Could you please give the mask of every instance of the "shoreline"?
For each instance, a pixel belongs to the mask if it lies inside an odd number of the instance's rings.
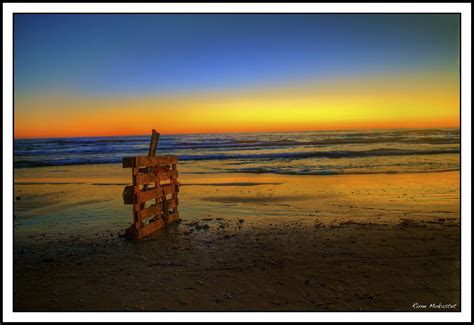
[[[121,185],[125,186],[131,183],[126,181],[120,182],[99,183],[80,181],[53,181],[56,177],[60,179],[67,178],[61,173],[77,173],[77,168],[86,169],[90,168],[95,169],[103,169],[112,167],[116,171],[124,170],[124,172],[118,174],[120,179],[125,179],[130,175],[125,175],[127,171],[121,168],[121,163],[106,163],[102,164],[90,164],[68,165],[54,166],[26,167],[14,168],[14,173],[17,172],[18,177],[15,176],[13,185],[62,184],[79,184],[102,185]],[[181,177],[185,175],[189,177],[203,177],[205,176],[213,178],[221,176],[248,176],[255,175],[255,177],[268,176],[283,177],[287,176],[292,177],[329,177],[367,175],[401,175],[441,173],[461,172],[460,168],[451,169],[428,171],[422,171],[384,172],[366,172],[336,173],[316,173],[312,174],[298,173],[283,173],[263,172],[259,173],[253,172],[195,172],[188,170],[178,172]],[[30,174],[35,174],[35,172],[40,174],[45,171],[49,177],[37,178],[24,176]],[[208,183],[181,183],[182,186],[211,185]],[[61,167],[66,168],[65,170],[56,170]],[[17,178],[25,180],[23,181],[15,181]],[[85,176],[78,173],[77,177]],[[265,185],[265,183],[254,183],[259,184]],[[50,174],[52,173],[58,173],[58,175]],[[243,187],[247,183],[242,183]],[[230,185],[233,183],[225,183]]]
[[[307,177],[316,176],[328,177],[335,176],[342,176],[365,175],[393,175],[418,174],[441,173],[456,172],[460,172],[460,169],[449,169],[445,170],[428,171],[406,172],[384,172],[362,173],[358,173],[320,174],[313,174],[279,173],[270,173],[272,172],[264,173],[251,173],[245,172],[237,173],[233,172],[225,173],[221,172],[207,173],[184,173],[190,175],[206,175],[208,176],[214,174],[221,175],[235,174],[264,175],[271,175],[294,176],[309,176]],[[129,185],[129,183],[94,183],[72,182],[14,182],[14,185],[24,185],[47,184],[79,184],[102,185]],[[206,184],[200,183],[194,184],[192,183],[188,184],[184,183],[183,185],[213,185],[211,184]],[[233,184],[244,186],[248,185],[245,183],[235,183]],[[214,186],[224,186],[224,183],[218,183]],[[257,185],[261,184],[265,185],[269,183],[254,183]],[[247,183],[251,186],[252,186],[252,183]],[[228,183],[229,185],[234,183]]]

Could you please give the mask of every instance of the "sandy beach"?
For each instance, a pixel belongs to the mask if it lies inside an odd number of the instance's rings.
[[[122,235],[132,221],[131,206],[123,205],[121,192],[130,179],[129,171],[116,164],[30,168],[15,169],[14,241],[14,311],[460,311],[460,213],[459,172],[396,174],[305,176],[265,174],[193,174],[186,163],[180,166],[180,221],[140,242],[127,241]]]

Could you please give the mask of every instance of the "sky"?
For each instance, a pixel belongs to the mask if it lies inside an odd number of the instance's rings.
[[[123,135],[148,134],[153,127],[163,134],[193,133],[403,128],[459,127],[460,20],[457,14],[14,14],[14,132],[16,138]]]

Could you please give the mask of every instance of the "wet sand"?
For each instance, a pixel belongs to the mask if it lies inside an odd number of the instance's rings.
[[[15,170],[15,180],[14,235],[14,311],[454,311],[460,309],[460,265],[459,172],[388,175],[292,176],[263,174],[188,174],[186,165],[182,165],[180,197],[180,222],[140,242],[131,242],[120,236],[131,223],[131,207],[122,204],[121,192],[130,175],[117,165],[58,167]],[[413,308],[416,303],[428,308]]]

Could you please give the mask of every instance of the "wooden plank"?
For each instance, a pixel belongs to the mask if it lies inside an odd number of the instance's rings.
[[[122,164],[123,168],[127,168],[134,167],[135,163],[135,157],[124,157],[122,160]]]
[[[174,184],[166,184],[168,185],[164,185],[159,188],[155,188],[145,191],[143,191],[136,193],[136,199],[137,199],[135,203],[142,203],[162,196],[162,191],[164,191],[165,195],[167,195],[171,194],[176,191],[177,186]]]
[[[164,190],[164,194],[167,195],[173,194],[173,193],[177,191],[177,186],[174,184],[169,184],[165,185],[162,185],[161,188],[162,189]]]
[[[152,167],[157,165],[161,165],[176,164],[179,159],[175,156],[167,155],[165,156],[161,156],[151,157],[145,156],[127,157],[123,157],[122,162],[123,168],[138,167]]]
[[[141,221],[154,215],[161,215],[162,209],[162,208],[161,204],[157,205],[153,205],[137,212],[137,219]]]
[[[166,156],[158,156],[154,157],[140,156],[136,157],[136,162],[137,166],[154,166],[159,165],[176,164],[177,162],[177,157],[175,156],[168,155]]]
[[[156,153],[156,151],[158,144],[160,134],[154,129],[153,128],[152,133],[150,144],[148,155],[150,157],[154,157]]]
[[[171,224],[179,219],[179,213],[180,212],[176,211],[172,213],[170,213],[168,220],[168,224]]]
[[[138,238],[142,238],[151,234],[165,227],[166,225],[165,221],[163,219],[159,219],[151,223],[143,226],[137,230],[138,232]],[[170,214],[168,220],[168,224],[174,222],[179,219],[179,215],[177,211],[174,213]]]
[[[178,197],[179,187],[177,179],[177,166],[176,164],[172,164],[172,171],[176,173],[175,177],[174,174],[171,179],[172,184],[176,184],[176,190],[172,195],[172,199],[175,204],[176,204],[176,208],[172,211],[177,212],[178,201]]]
[[[141,191],[136,193],[137,197],[135,201],[135,193],[132,191],[123,191],[123,203],[127,205],[142,203],[160,196],[162,195],[161,188],[164,188],[165,192],[165,195],[167,195],[179,192],[179,188],[176,183],[170,183],[172,184],[161,185],[159,193],[156,188],[150,189],[146,191]]]
[[[136,212],[137,210],[137,206],[134,204],[133,207],[132,212],[133,210],[133,218],[134,222],[132,226],[132,228],[135,228],[140,225],[140,223],[137,218]],[[136,187],[133,187],[133,194],[130,194],[131,198],[131,201],[130,198],[127,198],[129,203],[130,201],[134,203],[134,200],[135,202],[135,195]],[[138,168],[133,168],[131,169],[132,173],[132,180],[135,179],[135,178],[138,173]],[[125,202],[125,197],[124,200]],[[134,226],[136,227],[133,227]]]
[[[140,222],[141,221],[154,215],[161,215],[162,211],[162,206],[161,202],[157,204],[159,205],[154,204],[151,206],[142,210],[138,211],[137,212],[137,218]],[[173,199],[169,199],[168,201],[167,199],[169,209],[173,209],[177,207],[177,201]]]
[[[158,145],[159,137],[159,133],[157,133],[155,129],[153,129],[150,144],[148,155],[148,157],[154,157],[156,154],[156,149]],[[145,174],[146,173],[150,173],[152,172],[152,168],[147,166]],[[144,191],[148,190],[148,184],[144,184],[143,189]],[[140,210],[144,208],[146,204],[142,203],[140,206]],[[158,185],[155,181],[155,187],[158,187]]]
[[[156,179],[155,173],[151,172],[153,173],[145,174],[138,174],[135,179],[134,184],[135,185],[140,185],[154,183]],[[177,176],[177,172],[175,171],[170,170],[165,167],[159,167],[158,177],[159,181],[165,181],[169,179],[176,178]]]
[[[134,180],[134,182],[133,182],[135,186],[146,184],[154,183],[156,178],[156,175],[153,173],[146,173],[142,174],[137,174],[137,175]]]
[[[136,193],[136,203],[143,203],[150,200],[154,199],[160,196],[161,196],[161,189],[157,188],[153,188],[146,191],[143,191]]]
[[[134,186],[132,185],[128,185],[130,186],[125,186],[125,187],[122,194],[123,202],[125,205],[132,204],[134,203]]]
[[[137,229],[138,234],[138,238],[142,238],[151,234],[165,227],[166,225],[165,221],[162,219],[160,219],[152,223],[145,225],[144,224],[141,228]]]

